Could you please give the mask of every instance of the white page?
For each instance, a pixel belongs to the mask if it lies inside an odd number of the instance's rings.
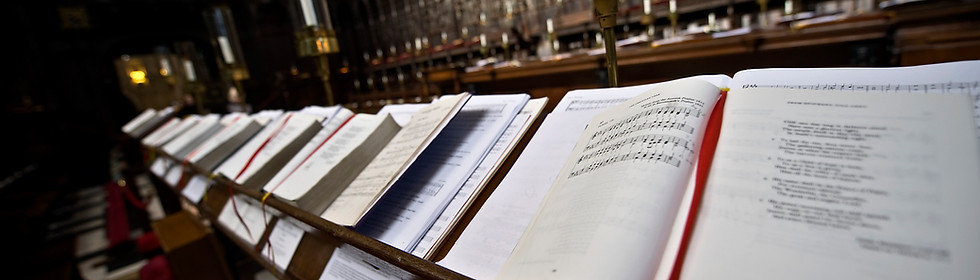
[[[304,114],[288,113],[268,125],[253,137],[236,152],[222,163],[217,169],[216,173],[220,173],[239,184],[243,184],[263,168],[265,164],[289,145],[311,125],[319,125],[315,117]]]
[[[411,254],[424,258],[428,258],[434,252],[434,248],[455,225],[457,221],[469,207],[473,199],[485,186],[520,140],[522,135],[528,130],[547,102],[547,98],[528,100],[525,106],[514,118],[497,141],[493,145],[485,158],[466,181],[443,212],[426,233]]]
[[[722,129],[705,195],[682,275],[687,279],[975,279],[980,273],[980,243],[976,242],[980,229],[976,218],[980,211],[976,198],[980,196],[980,153],[973,128],[972,109],[967,95],[882,94],[790,91],[786,89],[756,89],[750,92],[740,90],[729,94]]]
[[[157,142],[161,141],[161,138],[165,136],[168,132],[176,128],[180,124],[181,120],[177,118],[171,118],[165,123],[142,139],[141,142],[144,146],[156,146]]]
[[[691,79],[665,83],[596,116],[582,134],[535,217],[497,277],[504,279],[556,279],[581,278],[636,279],[652,277],[659,264],[697,156],[707,120],[720,94],[719,87],[701,80]]]
[[[392,280],[407,279],[412,279],[413,275],[370,254],[347,244],[342,244],[333,251],[333,252],[319,279],[324,280],[330,280],[334,279],[341,280],[361,279],[365,280],[372,279],[388,279]]]
[[[443,260],[439,264],[470,277],[478,279],[494,279],[520,238],[561,168],[577,141],[577,137],[569,137],[567,131],[583,131],[593,114],[553,113],[545,119],[507,175],[494,191],[466,228]]]
[[[154,174],[159,177],[164,177],[170,164],[170,160],[166,158],[162,157],[156,157],[150,167],[150,171]]]
[[[406,172],[383,194],[381,198],[355,227],[356,231],[403,250],[410,252],[477,166],[529,98],[527,94],[510,94],[508,95],[487,95],[473,96],[438,136],[412,164]]]
[[[270,122],[278,119],[286,113],[282,110],[264,110],[259,112],[251,114],[250,116],[262,125],[265,126]]]
[[[343,108],[339,105],[335,105],[327,107],[313,105],[302,108],[298,113],[311,115],[316,116],[321,119],[324,123],[329,121],[336,114]]]
[[[124,133],[131,134],[139,127],[141,126],[157,115],[156,109],[151,108],[147,108],[136,117],[131,120],[124,125],[121,129]]]
[[[585,111],[585,113],[553,113],[547,116],[508,173],[467,226],[446,256],[438,263],[463,274],[478,279],[493,279],[508,257],[523,233],[577,141],[577,136],[598,111]]]
[[[263,191],[270,192],[298,168],[301,163],[312,153],[333,135],[336,130],[337,130],[354,116],[353,112],[346,110],[338,111],[338,115],[326,122],[322,128],[315,134],[313,138],[302,147],[276,174],[263,188]]]
[[[573,90],[565,94],[553,110],[552,113],[567,112],[577,112],[588,111],[594,114],[621,103],[633,97],[639,92],[643,92],[659,85],[659,83],[641,85],[611,89],[603,89]],[[679,80],[692,79],[696,79],[706,81],[715,85],[720,88],[727,87],[732,78],[725,75],[700,75],[681,79]]]
[[[179,123],[177,127],[167,132],[162,136],[155,143],[151,143],[153,147],[161,147],[183,133],[190,128],[197,124],[201,117],[202,116],[196,115],[188,115]]]
[[[278,185],[266,185],[267,191],[271,192],[287,201],[296,201],[311,191],[311,189],[321,181],[328,172],[330,172],[358,147],[372,136],[380,124],[387,120],[388,115],[357,114],[346,125],[338,130],[336,135],[328,140],[301,163],[296,168],[296,172],[292,172]],[[332,199],[332,197],[323,197],[323,199]],[[387,139],[387,137],[381,138],[379,135],[379,139]],[[395,132],[390,132],[388,137]]]
[[[288,119],[287,116],[293,113],[288,113],[278,118],[274,121],[270,122],[247,142],[218,166],[215,173],[221,174],[230,179],[234,180],[242,171],[249,160],[263,144],[279,130],[283,127]]]
[[[175,164],[171,165],[167,171],[164,177],[166,183],[172,188],[177,186],[184,173],[184,165],[179,163],[175,162]]]
[[[207,191],[211,184],[211,180],[204,175],[200,174],[196,174],[190,179],[182,191],[181,190],[182,195],[195,204],[199,203],[202,198]]]
[[[654,88],[657,84],[646,86],[571,91],[556,107],[555,112],[547,116],[506,176],[463,231],[445,258],[439,261],[440,264],[471,277],[479,279],[491,279],[495,277],[520,238],[578,140],[578,136],[585,128],[588,122],[598,113],[622,102],[582,102],[590,106],[572,106],[572,101],[632,98],[646,90]],[[714,84],[726,81],[724,75],[706,76]]]
[[[251,160],[251,164],[245,168],[235,180],[238,184],[243,184],[254,175],[268,162],[294,141],[311,124],[319,125],[317,120],[314,116],[299,114],[295,114],[289,119],[281,129],[277,129],[276,132],[269,141],[262,143],[264,144]]]
[[[675,265],[678,260],[678,254],[680,251],[682,240],[687,229],[687,223],[694,198],[695,188],[696,188],[698,169],[696,164],[692,169],[690,177],[684,190],[685,190],[681,200],[677,215],[670,230],[669,236],[664,249],[661,255],[662,259],[652,279],[659,280],[670,279]]]
[[[202,159],[227,142],[233,137],[243,133],[248,126],[254,122],[248,115],[241,115],[228,120],[224,127],[216,133],[203,142],[193,151],[187,155],[186,160],[195,165],[199,163]]]
[[[378,197],[381,192],[391,184],[407,167],[432,140],[448,123],[452,116],[456,114],[470,96],[467,92],[456,95],[445,97],[431,104],[417,113],[409,124],[405,126],[340,195],[321,215],[324,219],[342,225],[354,225]]]
[[[162,148],[163,151],[172,156],[178,159],[183,159],[191,150],[195,148],[211,134],[216,132],[222,126],[219,122],[220,117],[214,113],[203,117],[194,125],[166,144]]]
[[[390,104],[386,105],[379,110],[377,114],[380,115],[387,113],[391,115],[394,120],[401,126],[404,127],[411,119],[414,114],[423,108],[429,105],[428,103],[417,103],[413,104]]]
[[[251,245],[256,245],[264,233],[266,225],[272,218],[278,215],[278,211],[271,207],[265,208],[268,212],[264,215],[259,201],[243,195],[234,195],[236,205],[231,201],[232,197],[227,201],[219,214],[218,222],[230,230],[240,239]],[[235,206],[237,206],[238,211],[238,215],[236,215]],[[239,221],[239,214],[241,218]]]
[[[980,69],[980,60],[974,60],[917,66],[886,68],[838,68],[758,69],[741,71],[736,74],[732,82],[732,89],[745,88],[768,87],[863,92],[898,93],[920,93],[933,94],[966,93],[972,97],[978,132],[980,136],[980,75],[976,75]]]
[[[305,225],[301,226],[302,222],[298,221],[291,217],[285,216],[276,222],[269,236],[267,245],[263,247],[261,253],[263,257],[268,258],[273,262],[276,268],[280,271],[284,271],[288,266],[305,232]]]
[[[145,122],[141,124],[137,127],[129,134],[134,137],[143,137],[150,132],[149,130],[153,129],[164,120],[170,118],[173,112],[173,107],[168,107],[157,111],[155,115]]]

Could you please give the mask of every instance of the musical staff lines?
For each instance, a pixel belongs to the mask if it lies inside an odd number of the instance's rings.
[[[839,83],[800,85],[771,85],[749,84],[743,85],[742,88],[772,88],[795,89],[825,90],[838,91],[851,91],[875,93],[908,93],[931,94],[951,94],[964,93],[970,95],[973,100],[976,123],[978,136],[980,136],[980,81],[956,82],[951,81],[942,83],[906,84],[891,84],[877,85],[857,84]]]
[[[774,88],[797,89],[849,91],[887,93],[914,93],[935,94],[958,93],[966,93],[972,96],[980,96],[980,81],[973,81],[969,82],[954,82],[919,84],[891,84],[877,85],[855,84],[839,83],[821,84],[799,85],[769,85],[751,84],[743,85],[743,88]]]
[[[662,163],[675,167],[693,163],[694,147],[693,137],[695,132],[695,127],[704,116],[704,112],[697,107],[678,104],[667,104],[660,106],[656,106],[605,124],[592,134],[584,147],[571,172],[569,178],[585,174],[619,162],[630,161],[641,161]]]
[[[629,161],[643,161],[664,163],[678,168],[683,163],[692,164],[693,144],[685,138],[669,135],[649,134],[635,136],[620,140],[592,151],[578,158],[575,166],[569,176],[570,178],[591,172],[618,162]]]
[[[608,126],[594,133],[591,140],[601,137],[604,138],[595,144],[600,144],[621,137],[626,134],[634,131],[654,129],[668,130],[675,129],[690,134],[694,132],[694,127],[688,124],[686,120],[689,118],[699,118],[703,116],[703,112],[699,109],[687,106],[669,105],[665,106],[655,107],[630,116]]]
[[[593,110],[607,108],[619,104],[628,100],[630,98],[618,98],[616,99],[607,99],[585,100],[575,100],[570,103],[565,111],[569,112],[574,111]]]

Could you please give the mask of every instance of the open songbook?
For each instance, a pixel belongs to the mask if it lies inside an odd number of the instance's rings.
[[[167,107],[158,111],[152,108],[148,108],[136,117],[128,122],[121,128],[122,132],[135,138],[142,138],[155,129],[170,117],[174,112],[174,107]]]
[[[729,279],[968,279],[980,276],[980,244],[974,241],[980,234],[980,204],[973,202],[980,194],[980,148],[976,118],[980,92],[980,60],[918,67],[892,68],[786,69],[745,70],[728,79],[717,76],[695,77],[647,86],[597,90],[608,95],[582,99],[577,105],[601,105],[602,101],[633,97],[593,116],[573,112],[574,103],[563,100],[546,120],[505,179],[487,201],[440,264],[477,279],[636,279],[640,278]],[[579,140],[572,145],[538,145],[546,130]],[[529,176],[518,167],[532,162],[539,177]],[[514,206],[506,203],[520,198],[533,205]],[[518,240],[502,231],[524,233]],[[546,193],[537,200],[524,198],[535,193]],[[509,229],[486,230],[490,224]],[[563,160],[545,160],[557,153]]]

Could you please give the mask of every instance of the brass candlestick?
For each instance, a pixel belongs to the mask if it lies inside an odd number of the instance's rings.
[[[768,19],[768,0],[756,0],[756,3],[760,6],[759,25],[765,28],[769,26]]]
[[[669,10],[668,17],[671,23],[671,37],[675,37],[676,36],[678,32],[678,27],[677,29],[678,24],[678,20],[679,14],[678,15],[676,0],[670,0],[669,3]]]
[[[594,5],[602,32],[604,39],[604,43],[606,51],[606,57],[609,87],[618,87],[617,61],[616,54],[616,41],[614,28],[616,27],[616,15],[618,11],[618,1],[614,0],[594,0]]]
[[[339,48],[336,36],[333,30],[322,28],[318,25],[304,27],[303,31],[296,34],[297,40],[297,51],[300,57],[306,57],[315,56],[316,60],[317,71],[324,85],[328,105],[335,105],[334,96],[330,83],[330,71],[328,54],[337,53]]]

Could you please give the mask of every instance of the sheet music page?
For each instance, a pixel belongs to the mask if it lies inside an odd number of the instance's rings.
[[[282,116],[288,114],[281,110],[262,110],[264,111],[257,112],[250,115],[256,121],[263,126],[265,126],[272,122],[276,120],[281,120]]]
[[[284,125],[287,119],[286,116],[293,113],[288,113],[266,124],[265,127],[256,134],[233,154],[226,159],[216,168],[215,172],[233,180],[241,171],[252,156],[262,145],[266,140],[272,136],[279,127]],[[275,111],[269,112],[264,111],[253,115],[258,121],[259,117],[255,115],[262,114],[271,114]]]
[[[175,162],[175,164],[171,165],[167,171],[164,177],[164,181],[171,187],[177,187],[180,179],[183,175],[184,171],[184,165],[180,163]]]
[[[141,140],[141,144],[148,146],[157,146],[157,142],[161,141],[161,138],[166,135],[170,131],[175,128],[180,124],[181,120],[177,118],[172,118]]]
[[[325,125],[315,134],[313,138],[302,147],[276,174],[262,189],[268,193],[273,188],[278,185],[286,178],[302,163],[305,158],[316,150],[331,135],[355,114],[349,110],[338,110],[337,115],[327,121]]]
[[[475,279],[493,279],[517,243],[556,176],[577,141],[577,137],[569,136],[568,131],[582,131],[593,115],[589,114],[559,113],[552,113],[545,119],[507,175],[494,191],[461,234],[446,256],[437,263]]]
[[[413,115],[423,108],[429,105],[428,103],[416,103],[412,104],[390,104],[386,105],[379,110],[377,114],[380,115],[387,113],[391,115],[393,118],[399,125],[404,127],[411,119]]]
[[[470,96],[467,92],[456,95],[447,96],[433,103],[416,113],[411,120],[367,166],[357,177],[321,215],[324,219],[342,225],[353,225],[367,210],[385,188],[407,168],[408,163],[412,162],[424,148],[460,109]]]
[[[259,201],[243,195],[235,195],[227,201],[219,214],[218,222],[233,232],[240,239],[252,245],[256,245],[264,233],[266,224],[274,217],[278,215],[278,211],[270,207],[265,209],[269,211],[264,216]],[[235,199],[238,211],[238,215],[236,215],[234,205],[230,199]],[[242,221],[246,222],[243,225]]]
[[[733,90],[727,98],[724,121],[702,207],[692,239],[682,277],[690,279],[970,279],[980,275],[980,225],[977,221],[980,205],[976,201],[980,194],[980,153],[974,128],[972,107],[969,95],[882,94],[757,88]]]
[[[144,137],[148,133],[150,129],[153,129],[164,120],[171,117],[173,113],[173,106],[169,106],[156,112],[156,114],[151,118],[137,127],[130,134],[131,136],[136,137]]]
[[[124,125],[121,129],[124,133],[130,134],[139,127],[141,126],[157,115],[156,109],[151,108],[147,108],[136,117],[131,120]]]
[[[284,179],[281,184],[272,185],[271,183],[266,185],[266,191],[272,191],[277,196],[289,201],[298,200],[305,195],[331,170],[356,148],[367,139],[377,127],[388,115],[357,114],[345,125],[319,149],[313,151],[309,157],[301,156],[307,160],[297,163],[296,171]]]
[[[279,131],[270,139],[252,159],[252,163],[243,171],[240,177],[236,180],[239,184],[243,184],[262,169],[270,160],[284,150],[288,145],[293,145],[293,141],[311,126],[316,126],[320,128],[319,120],[315,116],[304,114],[294,114]],[[261,185],[254,187],[256,188],[262,187]],[[305,139],[302,144],[306,144]]]
[[[760,69],[746,70],[736,73],[732,82],[732,89],[766,87],[823,90],[857,92],[900,93],[945,94],[956,93],[965,93],[971,96],[976,119],[978,136],[980,136],[980,78],[977,74],[980,69],[980,60],[974,60],[917,66],[886,68],[836,68]]]
[[[191,163],[197,165],[206,157],[226,143],[233,137],[237,136],[242,133],[245,133],[246,129],[253,125],[257,125],[257,123],[248,116],[244,115],[233,119],[223,128],[206,140],[193,151],[188,154],[187,160]],[[200,166],[204,168],[210,169],[210,167]],[[257,131],[257,129],[250,131],[253,132]]]
[[[495,277],[517,243],[555,179],[589,121],[598,113],[622,102],[602,102],[600,100],[630,98],[661,84],[653,84],[644,86],[569,91],[556,107],[554,112],[548,115],[505,177],[464,230],[445,258],[438,263],[476,279],[491,279]],[[729,77],[722,75],[695,76],[716,85],[727,85]],[[572,101],[597,100],[601,102],[572,102]]]
[[[159,140],[152,144],[155,147],[161,147],[181,134],[188,129],[192,127],[200,120],[201,116],[197,115],[188,115],[179,123],[177,127],[169,131],[159,138]]]
[[[156,157],[150,167],[150,171],[154,174],[159,177],[164,177],[171,164],[171,160],[167,158],[160,156],[162,157]]]
[[[186,198],[195,204],[199,203],[210,186],[211,181],[204,175],[198,174],[192,177],[181,192]]]
[[[643,92],[659,85],[660,83],[649,84],[618,88],[614,90],[604,89],[596,90],[592,89],[586,90],[574,90],[566,93],[551,113],[570,112],[578,112],[589,111],[597,113],[626,101],[633,97],[639,92]],[[694,79],[702,80],[713,84],[720,88],[727,87],[732,78],[725,75],[702,75],[679,79],[679,80]]]
[[[324,123],[328,122],[339,112],[346,109],[339,105],[335,105],[327,107],[312,105],[303,108],[296,113],[312,115],[315,116],[319,119]]]
[[[489,152],[466,181],[443,212],[429,229],[411,254],[424,258],[429,258],[435,251],[435,246],[441,242],[469,207],[473,200],[481,191],[502,164],[543,109],[547,102],[548,98],[539,98],[528,101],[523,108],[514,118],[492,147]]]
[[[212,133],[216,132],[222,126],[219,122],[219,116],[215,114],[211,114],[201,118],[197,123],[185,131],[163,146],[162,150],[168,154],[182,160],[190,150],[195,148],[207,137]]]
[[[303,223],[285,215],[276,222],[268,238],[268,245],[262,247],[261,253],[264,258],[271,260],[279,271],[285,271],[289,264],[301,240],[305,233],[304,226],[299,226]]]
[[[508,173],[467,226],[445,257],[437,263],[463,274],[478,279],[494,279],[520,238],[578,140],[579,135],[594,116],[602,110],[593,109],[583,110],[569,110],[551,113],[546,117]],[[598,97],[605,96],[612,98],[619,98],[623,95],[635,96],[642,93],[642,88],[597,89],[585,91],[573,91]],[[619,103],[601,102],[607,106],[613,106]],[[570,106],[557,105],[566,108]]]
[[[688,79],[664,83],[596,116],[582,134],[535,217],[497,277],[503,279],[639,279],[652,277],[659,263],[697,157],[706,122],[720,94],[720,88],[702,80]]]
[[[383,261],[374,256],[347,244],[341,244],[332,253],[319,279],[326,280],[375,279],[388,279],[392,280],[411,279],[416,278],[412,274],[398,267]]]
[[[505,95],[481,95],[471,97],[459,112],[422,153],[382,196],[379,200],[355,227],[356,231],[405,251],[410,252],[471,174],[529,98],[528,94],[509,94]]]

